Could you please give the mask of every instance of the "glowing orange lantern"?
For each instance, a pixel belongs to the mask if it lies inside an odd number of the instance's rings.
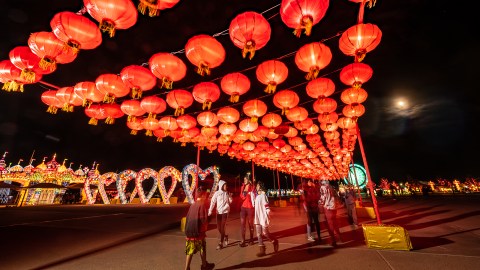
[[[340,80],[345,84],[353,87],[354,88],[359,88],[372,77],[373,73],[372,69],[369,65],[362,63],[353,63],[346,66],[341,70],[340,75]]]
[[[167,137],[168,135],[166,131],[160,128],[158,128],[153,130],[153,135],[157,137],[157,141],[160,142],[162,142],[163,138]],[[153,119],[154,120],[158,121],[159,120]],[[148,136],[150,135],[145,134]],[[147,132],[148,134],[148,131]]]
[[[131,65],[122,69],[120,73],[121,78],[127,87],[131,88],[131,94],[132,98],[141,98],[144,91],[151,90],[156,84],[156,77],[152,74],[150,70],[144,67],[136,65]]]
[[[126,100],[124,101],[123,101],[120,107],[120,108],[124,114],[128,115],[127,122],[134,121],[135,121],[136,117],[142,116],[142,115],[146,113],[146,112],[141,106],[140,101],[136,100]]]
[[[219,42],[214,38],[210,36],[206,35],[198,35],[189,39],[185,47],[185,52],[186,56],[191,63],[197,66],[197,73],[203,76],[205,74],[210,76],[210,69],[217,67],[224,61],[225,57],[225,50],[220,42]]]
[[[285,81],[288,75],[288,70],[287,66],[283,63],[279,61],[275,60],[270,60],[264,62],[257,67],[256,74],[258,80],[263,84],[267,85],[265,92],[270,93],[274,93],[277,85]]]
[[[56,96],[57,91],[55,90],[48,90],[44,92],[43,92],[41,96],[41,101],[45,104],[49,106],[47,110],[47,112],[51,113],[52,114],[56,114],[57,110],[62,107],[61,104]]]
[[[104,109],[101,105],[94,104],[86,108],[85,109],[85,113],[90,119],[88,123],[88,124],[93,125],[97,125],[98,121],[98,120],[105,119],[107,116]]]
[[[172,89],[173,82],[178,81],[185,77],[187,68],[183,61],[175,55],[168,53],[157,53],[152,56],[149,61],[150,70],[154,75],[162,81],[161,88]]]
[[[331,80],[327,78],[318,78],[309,82],[306,87],[306,91],[309,96],[316,99],[321,98],[327,97],[333,94],[335,90],[335,86],[332,80]]]
[[[255,144],[251,142],[244,142],[246,143],[242,144],[242,148],[247,151],[253,151],[255,148]]]
[[[226,136],[231,135],[233,135],[237,130],[237,129],[236,125],[227,123],[222,123],[224,124],[219,125],[219,133]]]
[[[61,54],[63,50],[64,43],[60,40],[51,32],[39,32],[31,34],[28,40],[28,45],[32,52],[36,55],[41,58],[39,63],[39,67],[44,70],[48,70],[53,72],[56,68],[57,56]]]
[[[142,125],[146,131],[146,136],[153,136],[154,131],[158,130],[160,127],[161,126],[159,120],[158,120],[154,118],[146,118],[142,120]],[[168,132],[163,129],[161,130],[164,136],[161,138],[168,136]],[[158,138],[159,136],[156,132],[155,134]]]
[[[310,118],[306,118],[306,119],[302,121],[298,121],[294,123],[295,128],[296,128],[301,131],[303,131],[309,128],[313,125],[313,120]]]
[[[114,103],[112,104],[103,104],[101,105],[104,110],[107,117],[105,121],[106,124],[113,124],[115,120],[116,119],[121,117],[125,115],[124,114],[121,109],[120,106],[120,105]]]
[[[329,48],[322,43],[316,42],[302,46],[297,52],[295,58],[295,62],[298,68],[308,74],[304,77],[308,80],[315,79],[318,75],[319,71],[327,66],[330,62],[332,58],[332,54]]]
[[[251,117],[252,121],[256,122],[258,118],[264,115],[267,111],[267,106],[263,101],[256,99],[254,100],[250,100],[246,102],[243,106],[243,111],[247,116]]]
[[[377,25],[371,24],[366,24],[360,23],[353,26],[346,30],[342,35],[339,41],[339,46],[341,51],[346,55],[355,57],[355,62],[361,62],[364,58],[366,54],[376,48],[381,41],[382,33]]]
[[[229,30],[230,38],[236,47],[242,49],[242,55],[244,59],[250,52],[250,59],[252,59],[254,55],[256,50],[263,48],[269,40],[271,34],[271,30],[270,26],[268,22],[261,14],[254,12],[246,12],[236,16],[232,21],[230,25]]]
[[[138,131],[145,129],[143,127],[142,120],[137,118],[134,118],[136,119],[127,122],[127,127],[131,129],[130,135],[135,135],[139,132]]]
[[[335,111],[337,107],[337,103],[334,99],[328,98],[320,98],[316,100],[313,105],[313,109],[318,113],[322,113],[320,114],[326,113],[330,113]]]
[[[81,82],[77,83],[74,87],[74,91],[76,95],[83,99],[83,106],[89,106],[93,102],[99,102],[103,101],[105,94],[98,90],[95,83],[86,81],[85,82]]]
[[[297,106],[289,110],[286,114],[287,119],[293,122],[299,122],[305,120],[308,116],[308,112],[305,108]]]
[[[164,116],[166,117],[162,117],[158,122],[159,122],[159,127],[163,129],[164,129],[167,134],[167,136],[169,132],[178,128],[178,125],[175,118],[170,116]]]
[[[143,14],[143,16],[148,8],[149,12],[149,16],[151,17],[158,16],[160,12],[160,10],[165,10],[163,9],[171,8],[177,4],[180,0],[140,0],[139,3],[138,8],[139,12]]]
[[[286,144],[287,143],[283,140],[281,139],[277,139],[273,141],[272,144],[276,149],[279,149],[285,146]]]
[[[298,95],[294,91],[290,90],[283,90],[278,92],[274,95],[273,102],[276,107],[282,109],[282,115],[290,109],[298,105],[298,104],[300,100]]]
[[[2,60],[4,61],[0,61],[0,82],[4,83],[2,90],[8,91],[8,92],[12,91],[16,92],[17,91],[23,92],[23,84],[20,80],[21,70],[19,69],[10,62],[12,61],[6,60]]]
[[[335,123],[338,119],[338,114],[335,112],[332,112],[328,113],[323,113],[319,114],[318,119],[319,122],[322,123]]]
[[[225,123],[232,124],[238,121],[240,117],[240,115],[239,111],[232,107],[222,107],[217,113],[218,118],[220,122]]]
[[[239,98],[239,96],[245,94],[250,88],[250,81],[247,76],[244,75],[240,73],[231,73],[224,76],[221,81],[221,87],[223,91],[224,92],[229,95],[230,95],[230,97],[229,101],[233,103],[238,102]]]
[[[245,119],[241,121],[240,120],[239,127],[240,129],[245,132],[251,132],[255,131],[258,127],[258,122],[253,122],[249,120],[251,119]]]
[[[193,103],[193,98],[192,94],[188,91],[180,89],[178,89],[169,92],[166,97],[166,101],[167,103],[170,107],[175,109],[175,116],[181,115],[184,114],[184,109],[190,107]]]
[[[36,55],[26,46],[18,46],[11,50],[9,54],[10,61],[18,68],[22,70],[20,78],[27,82],[32,83],[38,80],[38,74],[47,74],[47,71],[42,70],[39,66],[40,58]]]
[[[298,134],[298,130],[293,127],[289,127],[288,132],[283,135],[288,138],[297,136]]]
[[[338,129],[338,125],[335,123],[321,123],[320,128],[324,131],[334,131]]]
[[[146,112],[149,113],[148,118],[155,118],[157,114],[159,114],[165,111],[166,109],[166,103],[162,98],[155,96],[150,96],[143,98],[141,102],[140,103],[141,108]]]
[[[114,2],[107,0],[84,0],[84,5],[87,9],[88,13],[96,20],[100,23],[99,26],[100,30],[103,32],[109,33],[109,37],[113,37],[116,29],[127,29],[131,27],[136,23],[138,14],[136,9],[131,0],[117,0]]]
[[[355,104],[362,103],[367,99],[368,95],[366,91],[364,89],[360,88],[350,88],[345,90],[344,90],[341,95],[341,99],[343,103],[348,104]]]
[[[59,106],[61,106],[62,110],[66,112],[71,112],[73,111],[73,107],[70,103],[70,101],[73,97],[74,93],[74,88],[72,87],[65,87],[58,89],[56,93],[56,96],[59,103]]]
[[[282,123],[282,118],[280,115],[273,113],[269,113],[262,117],[262,124],[266,127],[270,129],[274,128],[278,126]]]
[[[303,143],[303,139],[299,137],[292,137],[288,139],[289,144],[294,147],[299,145]]]
[[[346,105],[342,110],[343,114],[348,117],[350,117],[354,119],[356,119],[361,116],[365,113],[365,107],[361,104],[349,104],[351,105]]]
[[[284,23],[289,27],[295,29],[294,34],[298,37],[300,37],[303,28],[305,31],[305,35],[310,36],[312,27],[320,21],[324,16],[328,8],[329,4],[329,0],[282,0],[280,11],[281,18]]]
[[[218,128],[214,126],[205,126],[201,128],[201,134],[207,138],[209,138],[210,139],[218,134]]]
[[[194,86],[192,93],[193,96],[196,101],[203,104],[202,108],[203,110],[208,109],[208,111],[211,107],[211,104],[219,99],[220,95],[220,90],[218,86],[214,83],[208,82],[202,82]]]
[[[337,123],[340,128],[343,129],[352,129],[356,127],[356,121],[353,119],[349,117],[343,117],[339,119],[338,119]]]
[[[100,31],[94,22],[83,16],[70,12],[60,12],[54,16],[50,23],[53,32],[57,38],[64,42],[67,48],[68,48],[76,54],[81,49],[93,49],[99,46],[102,41],[102,37]]]
[[[217,125],[218,123],[218,118],[216,114],[210,111],[204,111],[206,112],[202,112],[197,116],[197,120],[200,125],[206,127],[212,127]]]
[[[116,98],[123,97],[129,94],[130,90],[124,83],[120,76],[113,74],[103,74],[96,78],[95,84],[98,90],[104,94],[104,103],[113,103]]]
[[[177,126],[183,130],[187,130],[192,128],[196,126],[197,122],[195,118],[189,115],[182,115],[177,118]]]

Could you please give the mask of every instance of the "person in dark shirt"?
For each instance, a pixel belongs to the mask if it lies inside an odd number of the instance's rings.
[[[206,193],[199,187],[196,192],[196,200],[190,207],[186,217],[185,231],[186,239],[186,259],[185,270],[189,270],[193,254],[200,252],[202,262],[201,269],[204,270],[210,270],[214,268],[215,264],[207,262],[206,257],[206,241],[205,239],[208,226],[207,209],[205,201],[206,201]]]
[[[314,226],[316,230],[318,238],[318,242],[321,242],[320,230],[319,215],[319,208],[318,204],[320,199],[320,195],[319,188],[315,184],[312,179],[309,179],[303,193],[304,206],[307,216],[308,221],[307,222],[307,241],[315,241],[312,235],[312,227]]]

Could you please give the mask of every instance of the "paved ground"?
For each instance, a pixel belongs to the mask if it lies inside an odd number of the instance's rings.
[[[207,234],[207,259],[216,264],[216,269],[243,269],[258,268],[281,269],[404,269],[480,269],[480,196],[435,196],[428,198],[380,198],[382,221],[386,224],[400,224],[409,231],[414,251],[393,251],[368,249],[365,245],[361,229],[354,230],[347,224],[343,210],[339,216],[344,243],[336,248],[330,247],[324,222],[322,228],[323,244],[313,245],[305,240],[305,218],[295,205],[284,208],[273,208],[273,224],[271,231],[280,239],[280,251],[274,255],[272,245],[267,245],[267,257],[256,258],[257,246],[238,248],[239,230],[238,212],[230,214],[227,228],[232,243],[221,251],[215,251],[217,231],[213,222]],[[9,208],[0,208],[0,234],[2,241],[0,248],[0,269],[184,269],[184,235],[179,229],[179,220],[187,211],[187,205],[178,204],[170,206],[56,206]],[[200,260],[197,254],[192,261],[192,269],[200,269]],[[361,220],[366,224],[374,220]]]

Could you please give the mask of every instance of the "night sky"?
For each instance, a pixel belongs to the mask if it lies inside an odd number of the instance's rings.
[[[364,22],[377,24],[383,33],[381,44],[362,61],[374,69],[373,78],[362,86],[370,94],[365,104],[366,114],[358,119],[373,180],[377,182],[382,176],[392,180],[478,177],[479,146],[476,120],[480,114],[478,72],[476,63],[480,63],[478,30],[474,26],[474,9],[466,2],[405,0],[401,1],[378,0],[372,9],[366,8]],[[99,162],[101,172],[150,167],[158,169],[168,164],[180,169],[187,164],[196,162],[196,149],[191,145],[182,147],[167,137],[162,144],[142,133],[132,137],[125,124],[126,116],[112,125],[101,123],[97,126],[90,126],[82,108],[78,108],[72,113],[58,112],[55,116],[46,112],[47,106],[40,101],[40,94],[47,89],[43,84],[26,85],[24,93],[0,92],[0,152],[8,151],[7,162],[17,163],[20,158],[25,160],[21,165],[26,165],[34,149],[36,164],[44,157],[57,153],[59,163],[66,157],[77,169],[79,164],[90,166],[95,161]],[[162,11],[159,17],[152,18],[139,14],[137,25],[127,30],[118,30],[112,39],[103,34],[103,43],[95,50],[83,50],[73,63],[58,66],[54,73],[43,77],[43,81],[60,87],[72,86],[81,81],[93,81],[102,73],[119,73],[122,68],[128,65],[145,63],[155,52],[174,52],[182,49],[189,38],[197,34],[213,34],[228,29],[230,22],[237,14],[247,11],[262,12],[280,3],[280,0],[182,0],[173,8]],[[242,59],[240,50],[234,46],[226,34],[217,38],[227,50],[227,59],[220,67],[213,69],[210,77],[203,78],[194,72],[194,67],[183,54],[178,54],[188,67],[187,76],[181,81],[174,84],[174,88],[190,89],[195,83],[217,79],[228,73],[245,69],[298,50],[302,45],[332,37],[324,43],[332,49],[332,62],[320,72],[335,81],[336,91],[348,88],[339,81],[337,70],[354,61],[339,50],[337,33],[345,30],[356,22],[358,5],[346,0],[331,0],[327,13],[320,23],[314,26],[311,36],[298,38],[280,21],[279,6],[264,14],[269,19],[273,35],[266,47],[258,51],[252,60]],[[29,34],[40,31],[51,31],[50,20],[57,12],[81,10],[82,1],[53,0],[48,1],[0,0],[0,60],[8,59],[8,52],[16,46],[26,46]],[[243,174],[251,165],[203,150],[200,162],[202,169],[217,163],[222,174]],[[302,73],[294,64],[294,56],[281,59],[289,68],[289,77],[278,89],[287,89],[305,81]],[[256,80],[254,69],[244,73],[252,82],[252,88],[240,101],[264,95],[262,85]],[[227,96],[223,95],[211,108],[217,108],[228,105]],[[395,105],[401,97],[407,101],[408,109],[400,110]],[[195,102],[185,113],[193,113],[201,110],[201,104]],[[272,172],[257,168],[261,177],[272,177]],[[353,161],[362,163],[357,143]],[[304,86],[295,88],[298,93],[305,93]],[[164,115],[173,114],[173,109],[168,108]],[[340,94],[333,95],[340,105]],[[166,90],[155,89],[153,93],[161,93]],[[311,105],[304,106],[313,112]]]

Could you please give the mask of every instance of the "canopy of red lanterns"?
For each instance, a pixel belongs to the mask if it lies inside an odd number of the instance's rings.
[[[365,4],[373,4],[374,0],[350,0],[359,4],[358,23],[342,32],[338,45],[343,54],[352,57],[352,63],[340,69],[340,81],[347,86],[341,92],[342,111],[333,97],[336,87],[333,81],[319,74],[332,60],[331,48],[320,42],[304,44],[294,53],[296,67],[288,66],[279,59],[267,60],[255,67],[256,80],[265,85],[263,96],[241,101],[241,96],[251,90],[251,79],[240,71],[233,71],[222,76],[219,83],[206,77],[214,70],[228,60],[224,46],[215,36],[202,34],[189,37],[183,50],[186,57],[204,79],[190,90],[175,88],[173,84],[184,79],[189,67],[172,52],[156,52],[146,64],[125,66],[119,73],[102,74],[93,81],[76,82],[69,86],[43,92],[41,99],[48,107],[47,112],[56,113],[59,109],[68,113],[75,107],[84,107],[85,114],[90,118],[89,124],[96,125],[102,119],[107,124],[113,124],[115,120],[124,117],[132,135],[144,130],[147,136],[155,136],[161,142],[166,136],[183,145],[189,144],[261,166],[304,177],[318,179],[338,179],[346,177],[357,139],[357,121],[365,112],[364,102],[369,94],[361,87],[372,77],[373,69],[362,61],[380,42],[382,33],[377,25],[362,23]],[[55,72],[57,64],[67,64],[75,60],[80,51],[94,49],[102,43],[102,32],[113,38],[116,30],[125,30],[136,24],[138,12],[156,17],[163,10],[174,7],[180,0],[139,0],[137,9],[131,0],[84,0],[84,9],[78,13],[66,11],[57,13],[50,22],[51,32],[34,32],[28,40],[28,46],[18,46],[10,51],[8,60],[0,61],[0,81],[5,91],[22,91],[25,84],[38,83],[44,75]],[[231,41],[239,49],[242,56],[250,59],[269,42],[273,27],[262,13],[248,11],[237,15],[231,22],[228,31]],[[294,29],[292,37],[311,34],[312,28],[322,20],[329,7],[329,0],[282,0],[279,9],[280,17],[287,27]],[[279,89],[293,69],[298,69],[305,73],[306,85],[303,90]],[[221,107],[215,106],[221,95],[229,95],[230,105]],[[202,112],[192,112],[188,110],[196,102],[202,104]],[[311,99],[302,101],[297,91],[304,91]],[[155,92],[156,86],[166,89],[164,93]],[[166,114],[167,107],[175,110],[173,115]],[[266,99],[272,100],[274,106],[267,106]]]

